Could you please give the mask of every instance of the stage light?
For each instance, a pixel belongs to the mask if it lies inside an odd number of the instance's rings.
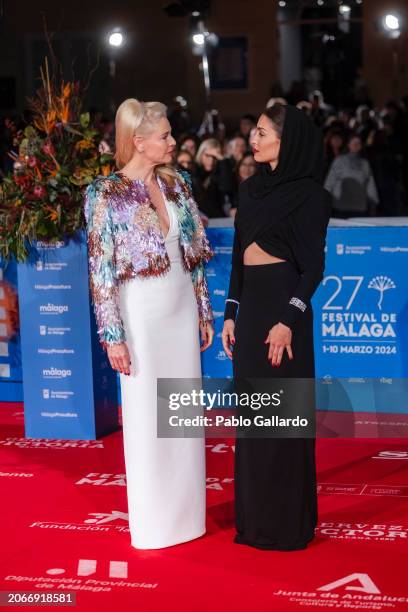
[[[192,39],[195,45],[201,46],[204,45],[205,38],[203,33],[195,33],[192,37]]]
[[[191,30],[194,32],[191,37],[192,43],[193,41],[192,50],[194,55],[201,57],[201,62],[200,66],[203,76],[206,95],[206,102],[207,108],[210,108],[211,100],[211,95],[210,74],[208,52],[208,47],[217,45],[219,40],[216,34],[208,31],[204,21],[201,17],[195,24],[193,20],[194,28]]]
[[[398,98],[400,94],[400,75],[401,71],[400,58],[401,49],[398,43],[398,38],[400,37],[401,33],[405,26],[404,21],[399,13],[387,13],[382,16],[381,20],[378,20],[378,27],[386,37],[390,39],[390,51],[392,55],[392,95],[396,98]]]
[[[204,43],[208,44],[212,46],[216,46],[219,41],[219,37],[213,32],[204,31],[202,32],[196,32],[192,37],[193,43],[198,47],[203,47]]]
[[[396,39],[400,36],[402,27],[401,19],[399,15],[395,13],[387,13],[382,19],[381,25],[385,33],[389,38]]]
[[[324,4],[324,0],[317,0],[317,4],[320,6],[323,6]]]
[[[124,41],[124,37],[121,31],[117,30],[110,33],[108,39],[109,45],[113,47],[119,47],[123,45]]]
[[[344,16],[349,16],[351,12],[351,7],[348,5],[343,5],[343,4],[339,6],[339,12]]]
[[[286,6],[286,1],[284,0],[280,0],[279,2],[279,6],[283,8],[284,7]]]
[[[383,22],[383,24],[386,30],[391,31],[399,30],[400,28],[400,24],[398,16],[394,14],[388,14],[384,17]]]

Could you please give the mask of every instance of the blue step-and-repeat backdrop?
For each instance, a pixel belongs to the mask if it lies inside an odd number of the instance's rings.
[[[25,432],[27,437],[44,438],[92,439],[116,429],[118,425],[118,382],[116,373],[112,369],[97,339],[95,320],[90,302],[88,279],[88,260],[85,232],[77,232],[75,239],[61,240],[52,245],[42,241],[36,241],[26,262],[17,265],[19,316]],[[2,365],[6,372],[9,363]]]
[[[326,264],[324,278],[313,298],[316,377],[332,383],[341,381],[341,392],[345,390],[349,401],[339,404],[334,396],[329,408],[338,410],[347,409],[382,412],[408,413],[408,227],[370,227],[362,225],[357,227],[341,222],[337,228],[334,219],[329,226],[326,248]],[[203,370],[206,377],[231,377],[231,363],[222,348],[221,339],[224,305],[229,281],[233,228],[208,228],[210,240],[216,254],[207,266],[207,273],[216,320],[216,341],[203,355]]]
[[[20,330],[18,302],[17,277],[17,266],[14,261],[10,262],[6,267],[0,258],[0,401],[23,401],[22,386],[22,370],[21,363]]]
[[[53,248],[38,242],[41,258],[29,265],[0,267],[0,401],[22,401],[21,343],[24,378],[24,399],[39,403],[35,419],[41,419],[41,412],[78,414],[78,436],[90,431],[92,419],[99,424],[95,430],[107,431],[117,423],[109,412],[112,408],[112,372],[97,345],[94,319],[89,301],[86,243],[83,232],[76,241],[62,241]],[[340,379],[348,381],[349,409],[407,413],[408,341],[408,226],[352,226],[351,222],[335,224],[332,219],[328,232],[325,276],[313,298],[316,376],[327,381]],[[221,341],[224,306],[229,281],[233,227],[208,227],[207,232],[216,256],[207,264],[207,275],[215,317],[215,339],[213,345],[202,354],[203,376],[209,378],[230,378],[232,373],[231,362],[224,353]],[[20,334],[17,301],[17,267],[19,289],[20,315],[24,333]],[[67,418],[60,418],[65,437],[70,437],[66,429]],[[119,385],[114,386],[120,400]]]

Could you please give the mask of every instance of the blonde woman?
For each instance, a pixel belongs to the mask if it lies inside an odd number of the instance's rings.
[[[143,102],[128,98],[119,107],[116,114],[116,160],[119,170],[105,177],[99,177],[86,189],[85,210],[88,232],[90,283],[100,340],[107,353],[111,366],[120,373],[124,449],[131,544],[136,548],[153,549],[170,546],[197,538],[205,533],[205,438],[161,438],[157,436],[157,378],[201,378],[200,352],[209,347],[213,338],[213,317],[204,268],[212,254],[186,175],[170,166],[175,144],[164,105],[159,102]]]
[[[210,218],[227,216],[230,206],[230,202],[233,191],[233,165],[230,159],[223,157],[221,145],[217,139],[210,138],[203,141],[198,150],[196,157],[196,166],[194,172],[195,183],[197,187],[197,200],[201,211]]]

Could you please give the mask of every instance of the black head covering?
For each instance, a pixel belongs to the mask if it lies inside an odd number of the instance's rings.
[[[292,105],[286,105],[285,117],[282,131],[278,162],[274,171],[269,163],[260,163],[256,174],[250,185],[250,192],[253,197],[263,197],[278,185],[299,179],[308,177],[318,182],[321,180],[324,153],[322,132],[303,111]]]
[[[286,105],[277,166],[273,171],[269,163],[259,163],[255,174],[241,184],[239,204],[236,219],[236,225],[240,230],[241,240],[244,249],[259,236],[307,200],[312,204],[313,198],[327,198],[326,190],[322,186],[324,146],[323,148],[323,133],[303,111],[292,105]]]

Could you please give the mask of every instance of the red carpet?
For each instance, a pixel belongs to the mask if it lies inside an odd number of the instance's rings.
[[[127,526],[127,508],[121,431],[94,442],[38,440],[24,438],[22,405],[0,405],[0,450],[1,526],[0,591],[33,591],[43,597],[48,593],[62,594],[75,593],[77,610],[86,612],[116,610],[123,612],[139,610],[238,610],[277,611],[305,609],[382,610],[408,610],[408,584],[406,578],[408,554],[408,451],[405,440],[351,439],[318,439],[319,523],[316,540],[305,550],[290,553],[258,550],[233,543],[233,440],[207,439],[208,507],[207,534],[198,540],[156,551],[139,551],[131,547]],[[42,605],[39,609],[50,609],[56,606]]]

